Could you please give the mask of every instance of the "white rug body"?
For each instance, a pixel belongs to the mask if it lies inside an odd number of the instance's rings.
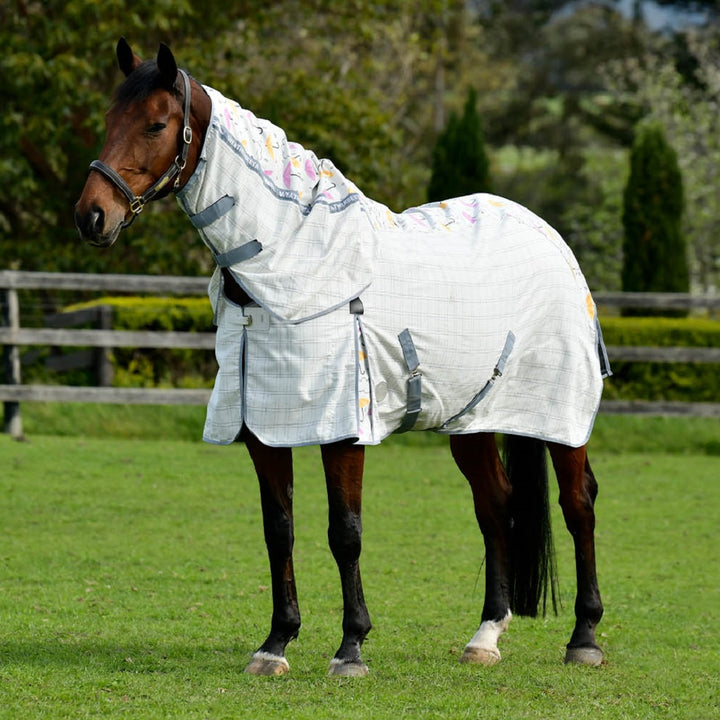
[[[349,438],[373,445],[397,430],[414,429],[454,433],[489,431],[522,434],[577,447],[587,442],[599,404],[603,375],[609,373],[592,297],[572,252],[549,225],[520,205],[483,193],[396,213],[366,197],[331,164],[285,138],[284,132],[206,87],[213,101],[213,114],[198,168],[178,198],[221,267],[226,266],[255,303],[242,309],[223,296],[219,269],[212,278],[209,293],[216,315],[219,371],[208,409],[204,438],[213,443],[231,443],[245,425],[267,445],[286,446],[323,443]]]

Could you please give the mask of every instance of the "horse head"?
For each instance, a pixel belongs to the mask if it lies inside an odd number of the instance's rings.
[[[81,237],[96,247],[108,247],[114,243],[122,229],[131,224],[147,202],[164,196],[182,187],[195,169],[210,115],[210,101],[198,83],[190,80],[184,71],[179,70],[172,52],[166,45],[161,44],[156,59],[144,62],[134,53],[125,39],[121,38],[117,46],[117,59],[125,80],[116,93],[113,105],[106,115],[106,138],[98,160],[91,162],[89,175],[80,198],[75,207],[75,222]]]

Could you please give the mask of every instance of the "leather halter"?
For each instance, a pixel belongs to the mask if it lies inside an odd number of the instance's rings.
[[[173,187],[176,191],[179,186],[181,173],[185,169],[189,148],[194,138],[190,124],[191,89],[188,75],[184,70],[178,69],[184,83],[184,113],[182,137],[182,143],[180,151],[169,168],[141,195],[135,195],[129,186],[119,173],[100,160],[91,161],[90,169],[99,172],[120,190],[127,199],[132,213],[131,220],[123,222],[122,228],[128,228],[142,211],[145,205],[156,197],[174,179]]]

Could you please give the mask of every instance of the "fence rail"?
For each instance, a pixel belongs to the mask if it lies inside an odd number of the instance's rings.
[[[597,306],[608,306],[612,307],[675,310],[708,309],[713,312],[720,310],[720,295],[694,295],[687,293],[652,293],[630,292],[600,292],[592,294]]]
[[[161,295],[204,295],[207,291],[208,279],[199,277],[163,276],[140,275],[32,272],[5,270],[0,272],[0,289],[14,290],[25,289],[77,290],[88,291],[119,292],[132,294],[143,293]]]
[[[18,403],[31,401],[50,402],[81,402],[131,404],[206,404],[210,390],[60,386],[56,385],[22,385],[21,380],[19,347],[31,345],[105,348],[126,347],[199,349],[210,350],[214,348],[214,333],[134,331],[76,329],[57,326],[49,328],[24,328],[20,326],[18,290],[75,290],[79,291],[188,296],[206,294],[207,282],[206,278],[137,275],[28,272],[5,270],[0,272],[0,298],[3,312],[0,327],[0,344],[3,348],[5,384],[0,384],[0,400],[4,401],[5,431],[15,436],[23,435]],[[705,308],[714,313],[720,310],[720,296],[660,293],[595,293],[594,298],[598,306],[667,309],[690,309]],[[720,348],[608,346],[610,360],[667,362],[720,363]],[[720,417],[720,403],[613,401],[601,402],[600,412],[711,417]]]
[[[193,349],[214,349],[214,333],[177,332],[171,331],[131,331],[76,329],[16,328],[0,328],[0,345],[19,346],[36,345],[101,347],[106,348],[123,347]]]
[[[40,385],[0,385],[0,398],[16,403],[29,401],[46,402],[78,402],[124,404],[171,405],[205,405],[210,397],[210,390],[202,389],[121,388],[107,387]]]

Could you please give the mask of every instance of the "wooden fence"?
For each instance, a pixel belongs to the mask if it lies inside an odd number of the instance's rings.
[[[4,431],[18,437],[23,434],[19,403],[30,401],[59,402],[88,402],[130,404],[206,404],[210,390],[62,386],[58,385],[22,385],[19,347],[33,345],[101,348],[128,347],[202,349],[214,349],[214,333],[138,331],[121,331],[104,328],[78,329],[63,327],[41,328],[22,328],[20,322],[18,290],[69,290],[89,292],[197,296],[206,294],[207,279],[193,277],[25,272],[0,270],[0,304],[2,308],[2,322],[0,326],[0,344],[3,348],[4,384],[0,384],[0,398],[4,403]],[[697,297],[686,294],[595,293],[596,303],[601,306],[686,309],[705,308],[716,314],[720,309],[720,297],[712,296]],[[720,363],[720,348],[607,346],[610,361],[632,361]],[[602,401],[601,412],[720,417],[720,403],[645,402],[641,401]]]

